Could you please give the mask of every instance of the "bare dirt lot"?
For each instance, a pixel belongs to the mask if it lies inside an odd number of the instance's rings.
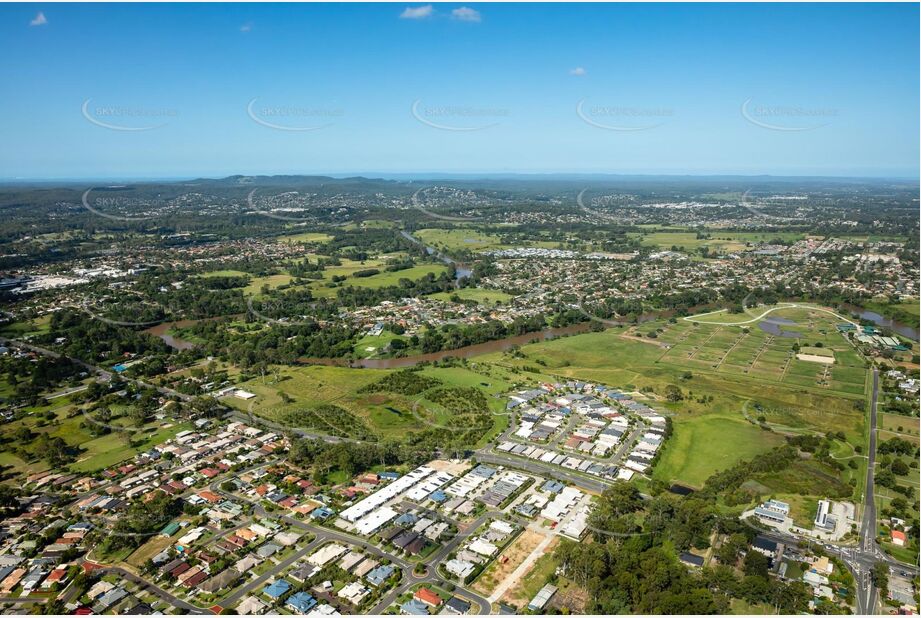
[[[488,596],[523,562],[540,543],[544,539],[544,535],[531,530],[525,530],[486,570],[477,580],[473,587],[476,592]]]

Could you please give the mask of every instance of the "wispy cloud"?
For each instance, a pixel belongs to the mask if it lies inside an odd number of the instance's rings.
[[[40,26],[47,25],[48,21],[43,12],[39,11],[33,20],[30,21],[30,26]]]
[[[425,19],[431,17],[434,13],[433,5],[426,5],[415,7],[406,7],[399,17],[402,19]]]
[[[240,31],[244,33],[247,33],[253,30],[253,23],[251,22],[247,22],[240,26]]]
[[[467,7],[459,7],[451,11],[452,18],[460,21],[473,22],[481,22],[481,14],[477,10]]]
[[[585,68],[581,67],[575,67],[569,71],[569,74],[575,76],[583,76],[587,74],[587,70]]]

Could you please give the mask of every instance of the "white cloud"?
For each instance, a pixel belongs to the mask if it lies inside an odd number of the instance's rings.
[[[251,22],[247,22],[240,26],[240,31],[244,33],[246,33],[250,32],[253,28],[253,23]]]
[[[47,25],[48,21],[43,12],[39,11],[33,20],[30,21],[30,26],[40,26]]]
[[[581,67],[577,67],[570,70],[568,74],[575,76],[583,76],[587,74],[587,70],[585,68]]]
[[[481,22],[481,15],[477,10],[467,7],[460,7],[455,9],[451,13],[452,17],[457,20],[469,22]]]
[[[434,12],[433,6],[429,4],[430,5],[426,5],[415,7],[406,7],[399,17],[402,19],[424,19],[432,16]]]

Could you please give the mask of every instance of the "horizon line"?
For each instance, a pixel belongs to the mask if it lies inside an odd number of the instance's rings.
[[[0,178],[0,184],[7,185],[23,183],[111,182],[115,181],[154,182],[178,182],[194,180],[221,180],[234,177],[271,178],[280,177],[326,177],[338,179],[357,178],[388,180],[395,179],[410,180],[414,177],[429,179],[449,178],[482,179],[529,177],[536,179],[576,179],[588,177],[621,178],[680,178],[797,179],[805,180],[810,179],[895,181],[921,182],[921,173],[915,176],[905,175],[876,175],[833,173],[819,174],[704,172],[569,172],[559,171],[531,172],[496,172],[420,171],[367,171],[347,171],[252,173],[230,173],[175,175],[168,174],[147,176],[137,175],[34,177],[26,176]]]

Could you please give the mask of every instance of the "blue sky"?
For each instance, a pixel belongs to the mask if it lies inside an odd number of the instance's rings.
[[[5,94],[0,101],[0,178],[139,178],[291,173],[534,172],[917,176],[919,163],[918,4],[446,4],[158,4],[0,4],[0,78]]]

